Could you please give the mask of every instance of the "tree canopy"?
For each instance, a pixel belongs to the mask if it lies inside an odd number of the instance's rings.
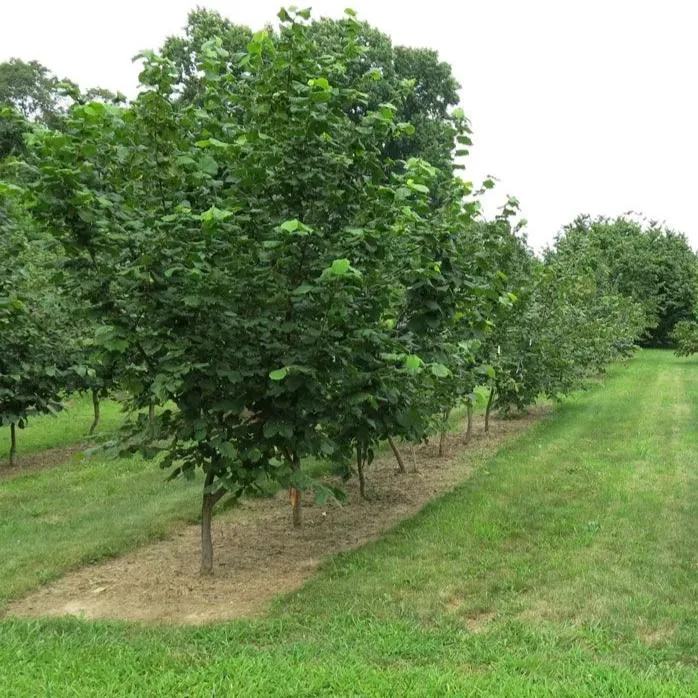
[[[654,345],[666,345],[671,343],[671,333],[677,322],[693,318],[698,302],[698,267],[696,256],[684,235],[652,223],[647,226],[625,217],[611,219],[600,217],[595,219],[581,216],[564,228],[556,243],[555,256],[594,274],[600,284],[611,287],[640,305],[645,315],[646,343]]]

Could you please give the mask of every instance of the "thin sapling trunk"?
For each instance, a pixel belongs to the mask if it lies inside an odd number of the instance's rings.
[[[495,388],[496,387],[492,386],[488,399],[485,414],[485,420],[484,429],[485,433],[489,433],[489,420],[491,411],[494,401],[495,392]]]
[[[93,421],[89,430],[90,437],[94,432],[98,425],[100,420],[100,404],[99,393],[98,389],[92,389],[92,394],[93,414],[94,416]]]
[[[302,524],[302,492],[297,487],[293,486],[289,490],[290,500],[292,511],[292,519],[294,528],[299,528]],[[300,468],[300,460],[295,453],[292,458],[292,467],[294,471],[298,471]]]
[[[210,471],[206,473],[204,485],[204,491],[202,505],[201,528],[201,566],[200,571],[202,575],[211,575],[213,572],[213,556],[212,533],[211,528],[213,511],[214,505],[225,495],[225,489],[222,488],[212,493],[206,491],[213,483],[215,475]]]
[[[441,457],[444,455],[445,449],[445,445],[447,429],[447,425],[450,412],[450,410],[445,410],[443,414],[443,424],[442,429],[440,435],[438,452],[438,456]]]
[[[469,443],[472,437],[473,417],[473,407],[471,402],[468,402],[467,407],[467,426],[465,438],[465,443]]]
[[[387,439],[398,464],[398,472],[402,474],[406,473],[405,465],[401,454],[394,441],[390,435],[388,435]]]
[[[13,421],[10,425],[10,441],[9,462],[9,466],[14,467],[15,463],[17,447],[16,446],[16,426]]]
[[[365,484],[364,459],[362,453],[362,449],[359,447],[357,447],[357,467],[359,482],[360,495],[362,499],[366,499],[365,488]]]

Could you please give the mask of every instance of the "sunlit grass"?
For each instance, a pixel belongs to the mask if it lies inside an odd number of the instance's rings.
[[[659,697],[698,695],[698,627],[694,619],[698,605],[698,489],[696,479],[698,460],[698,364],[663,352],[645,351],[627,367],[615,367],[606,383],[564,404],[556,413],[478,468],[472,478],[375,543],[327,561],[318,576],[299,591],[276,600],[269,618],[189,629],[75,621],[5,621],[0,624],[0,684],[9,696],[342,696]],[[72,535],[67,528],[57,539]]]
[[[93,409],[91,395],[77,395],[64,402],[65,409],[55,414],[33,416],[29,418],[26,428],[17,430],[18,463],[21,467],[22,457],[45,449],[62,447],[89,440],[88,433],[93,420]],[[111,400],[102,400],[100,406],[101,416],[99,425],[95,433],[95,439],[113,432],[123,423],[124,419],[120,404]],[[7,458],[10,446],[9,427],[2,427],[0,431],[0,468],[5,466],[3,460]]]

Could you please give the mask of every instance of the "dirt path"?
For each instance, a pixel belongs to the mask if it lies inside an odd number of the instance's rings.
[[[27,454],[20,454],[17,458],[17,464],[11,468],[0,463],[0,481],[6,480],[62,465],[76,458],[81,458],[80,454],[92,445],[88,442],[66,446],[50,448]]]
[[[187,624],[197,624],[261,614],[274,596],[297,588],[312,576],[322,560],[335,553],[355,548],[376,538],[398,522],[415,514],[430,500],[450,490],[469,476],[473,468],[507,442],[532,425],[545,410],[539,409],[521,419],[509,421],[492,420],[490,435],[484,435],[481,420],[476,421],[474,437],[470,445],[462,445],[462,435],[450,435],[446,456],[438,459],[436,443],[418,447],[414,453],[417,472],[396,476],[392,453],[381,455],[368,470],[368,501],[360,500],[355,482],[346,484],[348,496],[346,503],[327,502],[322,506],[304,501],[304,523],[301,529],[292,529],[287,497],[249,501],[214,520],[214,577],[201,579],[198,572],[200,530],[197,525],[187,527],[168,540],[153,543],[118,558],[77,570],[9,605],[8,614],[26,616],[67,615]],[[409,446],[402,447],[408,470],[414,465]]]

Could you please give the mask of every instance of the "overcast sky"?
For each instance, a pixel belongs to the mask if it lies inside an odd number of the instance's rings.
[[[695,222],[698,154],[698,99],[696,89],[698,7],[688,0],[496,0],[458,1],[317,0],[295,3],[302,7],[311,4],[315,16],[340,16],[347,5],[392,37],[395,44],[435,48],[450,65],[462,88],[462,104],[473,125],[475,143],[466,175],[476,181],[491,173],[500,179],[494,199],[511,193],[520,199],[528,225],[528,239],[537,249],[551,241],[559,227],[579,213],[614,215],[633,209],[685,232],[698,249],[698,226]],[[100,86],[133,95],[136,90],[138,69],[130,58],[142,49],[159,47],[167,35],[179,32],[196,0],[0,0],[0,61],[15,57],[38,60],[62,77],[69,77],[85,87]],[[216,9],[233,21],[258,29],[273,19],[282,3],[276,0],[199,0],[198,4]]]

